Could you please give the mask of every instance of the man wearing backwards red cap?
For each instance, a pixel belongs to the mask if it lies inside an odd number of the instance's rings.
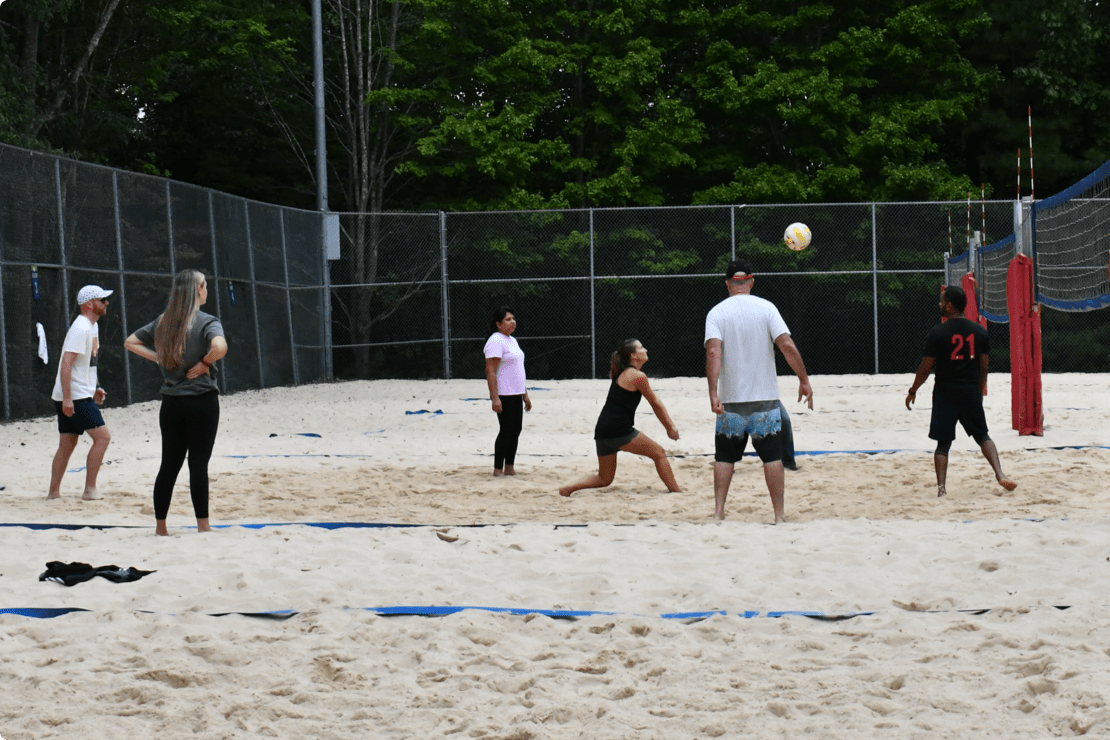
[[[77,297],[80,314],[71,325],[62,348],[62,354],[52,398],[56,407],[60,437],[59,446],[53,460],[48,499],[60,498],[60,487],[63,475],[81,434],[87,431],[93,443],[86,460],[86,480],[82,498],[88,501],[102,498],[96,488],[97,475],[111,438],[99,409],[106,396],[105,390],[98,385],[97,358],[99,347],[99,335],[98,320],[107,313],[108,305],[107,298],[114,292],[95,285],[87,285],[79,290]]]
[[[734,260],[728,264],[725,277],[729,296],[714,307],[707,316],[705,335],[706,363],[711,409],[717,415],[714,466],[715,520],[724,519],[724,507],[736,463],[741,459],[749,436],[764,466],[765,479],[773,505],[776,523],[784,522],[784,484],[783,459],[785,442],[775,365],[774,346],[778,347],[800,380],[798,400],[807,399],[809,408],[813,409],[813,394],[802,359],[777,308],[770,302],[750,294],[756,278],[746,261]]]

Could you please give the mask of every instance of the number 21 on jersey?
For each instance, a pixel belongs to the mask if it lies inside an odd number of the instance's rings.
[[[953,335],[951,341],[954,346],[949,359],[954,360],[975,359],[975,334],[970,334],[965,337],[958,335]],[[962,354],[966,343],[969,357]]]

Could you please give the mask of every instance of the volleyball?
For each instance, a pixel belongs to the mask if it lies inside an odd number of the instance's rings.
[[[784,240],[787,247],[795,251],[799,251],[803,250],[810,244],[812,236],[811,231],[808,226],[800,222],[796,222],[787,227],[784,236]]]

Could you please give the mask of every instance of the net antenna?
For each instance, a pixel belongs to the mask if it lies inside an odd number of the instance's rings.
[[[1031,114],[1031,104],[1028,108],[1029,151],[1031,190],[1030,202],[1035,202],[1034,168],[1033,163],[1032,123]]]
[[[981,247],[987,244],[986,232],[985,198],[985,183],[981,183],[981,214],[982,220],[981,243]]]
[[[972,240],[971,239],[971,228],[970,226],[971,218],[970,214],[971,210],[971,192],[968,190],[967,197],[967,248],[970,253]],[[972,267],[969,263],[969,272],[972,271]]]
[[[1020,191],[1020,181],[1021,163],[1020,146],[1017,150],[1017,181],[1016,200],[1020,202],[1021,198]]]

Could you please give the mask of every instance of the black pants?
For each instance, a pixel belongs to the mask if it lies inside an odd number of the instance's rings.
[[[495,442],[495,470],[502,470],[505,465],[514,466],[519,437],[522,430],[524,408],[523,395],[501,395],[500,399],[502,403],[502,411],[498,414],[499,432]]]
[[[187,456],[189,461],[190,489],[194,512],[197,519],[207,519],[209,491],[208,466],[218,429],[220,409],[218,392],[213,391],[199,396],[163,396],[159,416],[162,441],[162,462],[154,487],[154,507],[156,520],[166,520],[177,476]]]

